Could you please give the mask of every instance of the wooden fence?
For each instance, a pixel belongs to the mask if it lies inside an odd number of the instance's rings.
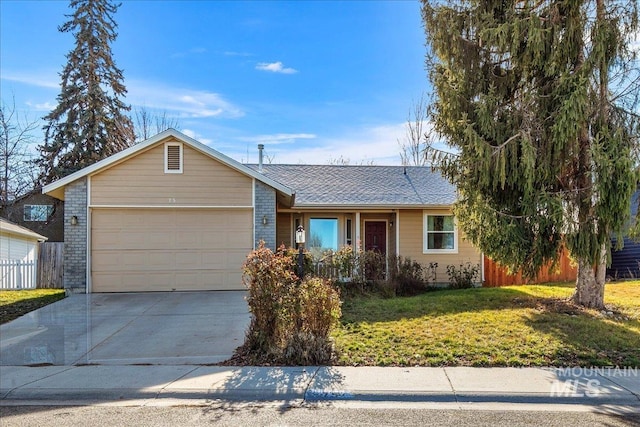
[[[64,287],[63,282],[63,264],[64,242],[44,242],[39,244],[37,267],[38,267],[37,280],[37,288],[56,288],[61,289]]]
[[[496,287],[523,284],[532,283],[541,283],[567,281],[571,281],[576,280],[577,274],[577,268],[572,263],[567,250],[563,250],[556,269],[552,269],[548,266],[541,269],[536,278],[532,279],[524,279],[521,273],[513,274],[509,274],[506,269],[487,257],[484,258],[484,276],[485,280],[483,286],[488,287]]]

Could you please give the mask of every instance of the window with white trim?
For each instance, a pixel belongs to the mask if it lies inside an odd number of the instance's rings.
[[[458,249],[457,240],[457,229],[453,215],[440,215],[424,214],[424,253],[457,253]]]
[[[165,143],[164,148],[165,169],[165,173],[183,173],[183,145],[179,143]]]
[[[23,210],[23,220],[26,221],[39,222],[43,222],[47,221],[53,212],[53,205],[24,205]]]

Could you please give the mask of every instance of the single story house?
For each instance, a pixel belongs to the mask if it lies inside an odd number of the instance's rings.
[[[41,235],[31,230],[0,217],[0,289],[11,289],[36,288],[36,279],[38,252],[38,244],[47,240],[47,237]]]
[[[262,240],[272,249],[282,244],[294,246],[294,231],[301,224],[306,231],[306,247],[312,250],[336,249],[345,245],[406,256],[425,264],[438,262],[438,281],[447,282],[446,265],[467,262],[482,265],[482,254],[459,233],[450,209],[457,192],[439,173],[427,167],[242,164],[177,131],[171,129],[44,187],[44,193],[65,201],[65,287],[69,293],[242,289],[241,266],[249,252]]]

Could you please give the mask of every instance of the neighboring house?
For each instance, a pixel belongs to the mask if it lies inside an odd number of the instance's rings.
[[[607,275],[615,279],[628,278],[640,278],[640,242],[627,238],[624,238],[624,248],[618,251],[612,250],[611,257],[611,265],[607,270]],[[638,205],[640,197],[640,189],[633,194],[631,205],[631,219],[636,218],[638,211]],[[616,242],[614,238],[611,243],[615,246]]]
[[[311,250],[334,249],[347,245],[410,257],[423,263],[438,262],[438,281],[447,282],[446,265],[464,262],[481,263],[482,254],[460,236],[450,208],[456,196],[455,189],[436,172],[424,167],[366,166],[244,165],[174,130],[171,129],[44,187],[44,193],[65,201],[65,288],[70,292],[109,292],[242,289],[241,266],[249,252],[263,239],[270,249],[282,244],[294,246],[294,231],[300,224],[306,229],[307,245]]]
[[[38,253],[38,243],[48,240],[47,238],[33,231],[0,217],[0,289],[11,289],[36,288],[36,277]]]
[[[40,189],[36,189],[16,199],[6,206],[0,208],[0,217],[5,218],[14,223],[20,225],[48,238],[48,242],[62,242],[64,239],[64,202],[58,199],[42,193]]]

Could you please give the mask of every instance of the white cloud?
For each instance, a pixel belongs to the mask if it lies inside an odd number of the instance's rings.
[[[60,83],[58,75],[54,72],[46,75],[42,74],[41,75],[19,72],[21,73],[15,73],[3,71],[0,77],[3,80],[21,83],[23,84],[40,87],[58,89],[60,88]]]
[[[235,118],[244,116],[244,112],[239,107],[228,101],[220,94],[203,90],[186,89],[148,82],[150,81],[129,80],[127,84],[128,88],[127,102],[135,106],[143,106],[148,108],[166,111],[182,118],[195,118],[228,117]]]
[[[252,53],[244,52],[228,51],[222,52],[224,53],[222,54],[226,56],[230,56],[249,57],[254,55]]]
[[[24,103],[30,107],[34,110],[39,111],[50,111],[54,109],[57,105],[47,101],[43,103],[33,103],[28,101]]]
[[[242,141],[260,143],[275,145],[284,144],[288,144],[295,143],[299,139],[313,139],[317,138],[317,135],[308,133],[277,133],[279,134],[264,135],[260,135],[254,136],[237,138]]]
[[[293,74],[298,72],[296,69],[288,67],[284,67],[283,63],[279,61],[271,63],[258,63],[255,68],[258,70],[286,74]]]
[[[189,137],[194,139],[206,145],[211,145],[213,141],[213,140],[206,138],[202,137],[196,132],[190,129],[181,129],[180,133],[181,132]]]
[[[327,164],[332,160],[341,158],[349,160],[352,165],[373,163],[377,165],[400,165],[400,159],[397,141],[404,133],[404,123],[355,128],[342,135],[325,137],[315,134],[315,138],[298,138],[295,144],[289,144],[283,147],[279,141],[271,142],[250,137],[237,138],[244,141],[265,143],[265,149],[268,154],[273,157],[273,163],[308,164]],[[234,152],[229,147],[223,152],[240,161],[245,161],[249,155],[249,162],[257,162],[257,150],[251,147],[244,147],[247,151],[238,150]]]
[[[206,48],[200,47],[196,47],[190,49],[186,51],[178,52],[175,53],[170,56],[172,58],[183,58],[187,56],[194,55],[202,54],[207,52]]]

